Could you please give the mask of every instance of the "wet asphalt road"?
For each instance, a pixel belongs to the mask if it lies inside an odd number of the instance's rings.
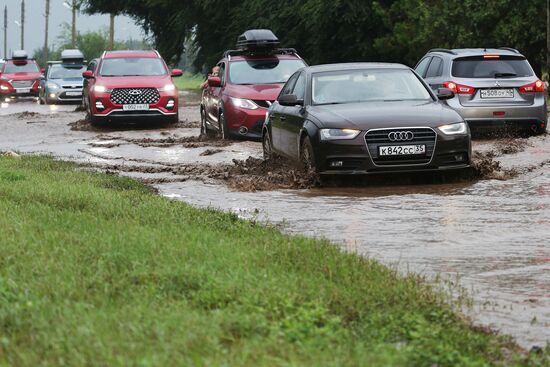
[[[235,212],[244,218],[254,218],[279,224],[287,232],[328,238],[341,245],[343,249],[374,257],[403,270],[419,272],[431,277],[438,275],[464,288],[474,298],[474,305],[465,311],[478,322],[514,336],[520,344],[527,348],[544,345],[550,338],[550,136],[523,139],[518,149],[507,149],[508,140],[481,140],[474,143],[475,151],[487,153],[511,175],[503,175],[500,180],[490,179],[443,184],[401,185],[380,184],[358,187],[242,192],[229,188],[220,181],[197,173],[197,178],[179,167],[231,165],[233,159],[262,156],[260,144],[251,142],[234,142],[228,145],[198,141],[198,98],[194,95],[183,95],[181,122],[178,126],[131,126],[98,130],[77,122],[84,117],[83,113],[74,112],[74,106],[41,106],[30,100],[0,106],[0,150],[13,150],[25,153],[44,153],[100,168],[117,171],[153,184],[165,196],[203,207],[215,207]],[[452,286],[453,294],[460,294],[459,288]]]

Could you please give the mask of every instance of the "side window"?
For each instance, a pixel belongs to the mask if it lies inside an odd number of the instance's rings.
[[[305,96],[305,74],[301,73],[298,78],[293,89],[293,90],[292,94],[296,95],[297,99],[300,100],[304,100]]]
[[[428,78],[440,76],[442,75],[443,64],[443,60],[439,57],[434,56],[427,70],[426,77]]]
[[[91,71],[95,73],[96,66],[96,62],[94,61],[92,61],[88,66],[87,71]]]
[[[224,86],[225,84],[226,75],[225,74],[225,64],[226,63],[222,62],[217,65],[220,68],[218,76],[220,77],[221,81],[221,86]]]
[[[283,95],[291,94],[294,87],[296,81],[300,74],[298,73],[297,73],[292,76],[289,79],[281,91],[279,95],[279,97]]]
[[[415,68],[415,70],[421,77],[425,77],[427,69],[431,59],[431,57],[427,57],[423,59],[422,59]]]

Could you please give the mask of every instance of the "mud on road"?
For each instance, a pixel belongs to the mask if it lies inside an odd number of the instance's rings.
[[[41,106],[33,101],[24,101],[0,107],[0,151],[12,150],[23,153],[42,153],[76,161],[86,167],[123,175],[142,180],[156,188],[162,195],[204,207],[214,207],[234,212],[244,218],[268,221],[281,226],[286,232],[326,237],[340,244],[343,249],[374,257],[402,269],[454,279],[473,296],[474,308],[466,311],[478,322],[514,336],[522,346],[543,345],[550,339],[550,247],[548,243],[550,219],[550,136],[481,138],[474,141],[474,168],[456,175],[397,175],[364,178],[324,179],[304,174],[300,169],[281,160],[267,162],[262,159],[261,143],[207,139],[199,137],[198,95],[186,94],[181,97],[180,123],[173,125],[126,125],[103,128],[92,127],[84,119],[84,113],[75,111],[75,106]]]

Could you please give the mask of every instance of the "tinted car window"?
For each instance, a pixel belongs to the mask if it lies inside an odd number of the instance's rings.
[[[39,69],[37,64],[33,63],[20,64],[6,63],[4,71],[4,73],[10,74],[14,73],[25,72],[35,73],[39,72]]]
[[[292,94],[296,95],[297,99],[300,100],[304,100],[305,94],[305,75],[304,73],[300,73],[293,90]]]
[[[431,57],[427,57],[420,61],[420,63],[416,66],[415,70],[420,76],[424,77],[426,73],[426,70],[428,66],[431,59]]]
[[[73,66],[67,67],[60,65],[51,65],[48,71],[48,79],[55,79],[78,78],[82,78],[82,74],[85,69],[85,66]]]
[[[305,66],[304,62],[298,59],[292,60],[267,59],[265,60],[255,60],[235,61],[230,64],[229,69],[229,78],[231,83],[244,85],[249,84],[272,84],[285,83],[293,73]]]
[[[487,58],[487,56],[477,56],[475,57],[467,57],[455,59],[452,68],[452,75],[456,77],[471,78],[490,78],[511,76],[510,77],[516,76],[521,77],[533,76],[533,72],[526,58],[520,57],[501,56],[498,58]]]
[[[220,78],[222,87],[225,83],[226,74],[225,71],[225,63],[221,62],[223,63],[219,63],[218,65],[220,69],[218,75]]]
[[[296,81],[299,76],[298,72],[297,74],[294,75],[288,80],[283,88],[280,93],[280,96],[284,95],[291,94],[292,91],[294,87]]]
[[[317,73],[313,75],[312,86],[312,96],[314,104],[335,104],[376,101],[380,102],[412,100],[432,100],[431,95],[415,74],[411,70],[381,69],[374,69],[372,70],[351,70],[332,72]]]
[[[433,57],[431,62],[428,68],[426,75],[427,78],[440,76],[442,75],[443,67],[443,61],[441,58],[437,57]]]
[[[162,61],[157,58],[136,58],[133,57],[129,58],[120,58],[104,59],[101,65],[100,75],[104,76],[157,76],[166,75],[167,71]]]

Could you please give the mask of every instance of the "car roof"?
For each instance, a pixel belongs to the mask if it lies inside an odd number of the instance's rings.
[[[392,63],[362,62],[364,63],[348,63],[330,64],[310,66],[303,69],[307,72],[314,73],[321,72],[342,71],[349,70],[372,69],[400,69],[407,70],[411,68],[402,64]]]
[[[154,50],[125,50],[123,51],[105,51],[102,58],[106,59],[113,58],[138,58],[136,57],[143,58],[159,58],[160,54]]]
[[[294,54],[277,54],[255,55],[248,55],[239,55],[229,56],[224,59],[231,61],[235,61],[258,60],[267,60],[271,59],[290,60],[302,60],[298,55]]]
[[[520,52],[514,49],[510,48],[458,48],[456,49],[433,49],[428,52],[430,54],[434,53],[441,54],[453,57],[478,56],[489,54],[495,55],[516,56],[523,56]]]

